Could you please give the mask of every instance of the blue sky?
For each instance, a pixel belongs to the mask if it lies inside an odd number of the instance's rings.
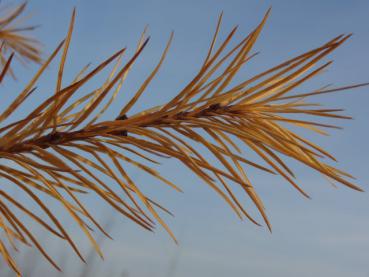
[[[106,256],[106,262],[95,261],[98,266],[90,276],[104,276],[99,270],[108,270],[118,276],[123,270],[131,277],[155,276],[185,277],[189,276],[214,277],[233,276],[268,277],[310,276],[369,277],[369,193],[359,193],[340,186],[335,190],[323,178],[301,166],[295,165],[301,185],[312,195],[312,200],[306,200],[281,179],[251,171],[254,184],[264,201],[273,226],[273,234],[246,221],[242,223],[208,187],[176,162],[163,164],[162,171],[167,177],[180,183],[186,193],[178,194],[165,188],[154,195],[166,206],[175,212],[176,217],[167,219],[180,241],[178,247],[160,228],[155,234],[147,233],[122,218],[115,218],[112,233],[115,241],[106,241],[103,246]],[[223,37],[234,25],[240,25],[238,39],[255,26],[268,8],[272,5],[272,13],[254,50],[262,52],[237,78],[241,80],[302,52],[317,46],[342,33],[355,33],[352,38],[328,58],[335,60],[329,70],[304,87],[311,90],[327,84],[343,85],[369,81],[369,1],[231,1],[117,1],[73,0],[57,1],[35,0],[29,2],[28,10],[32,16],[31,21],[42,25],[34,34],[44,45],[45,53],[49,53],[65,35],[73,6],[77,7],[76,25],[67,64],[69,79],[88,62],[97,63],[115,51],[125,46],[132,52],[145,25],[149,24],[150,43],[141,59],[133,69],[123,93],[128,98],[159,58],[171,31],[175,31],[174,42],[161,71],[137,106],[136,111],[163,103],[175,95],[197,71],[205,55],[220,11],[224,11]],[[332,132],[331,137],[316,137],[315,141],[336,155],[340,166],[357,177],[357,183],[368,191],[369,168],[368,121],[369,87],[350,92],[321,97],[321,101],[331,107],[342,107],[356,120],[337,122],[346,129]],[[47,70],[40,89],[46,92],[54,88],[56,65]],[[22,70],[22,78],[13,87],[21,87],[34,71],[36,66]],[[103,219],[110,210],[103,206],[97,212]],[[75,276],[73,268],[79,264],[74,262],[67,270],[68,276]],[[149,180],[137,172],[136,181],[144,183]],[[53,272],[40,265],[39,272]]]

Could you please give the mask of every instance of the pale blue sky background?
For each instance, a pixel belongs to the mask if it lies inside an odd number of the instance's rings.
[[[105,241],[103,248],[106,254],[106,262],[98,262],[88,276],[105,276],[107,271],[118,277],[122,271],[129,277],[183,277],[192,276],[207,277],[240,276],[261,277],[327,276],[344,277],[369,277],[369,194],[355,192],[341,186],[337,189],[332,188],[324,179],[307,169],[296,166],[300,182],[312,197],[312,201],[304,199],[283,180],[253,171],[252,179],[265,204],[273,226],[273,234],[248,222],[239,222],[236,217],[214,193],[188,171],[183,169],[175,162],[166,162],[161,169],[168,177],[180,184],[186,193],[178,194],[165,188],[155,194],[158,200],[177,214],[175,219],[168,218],[169,223],[177,235],[181,244],[177,247],[160,228],[154,235],[144,231],[124,219],[116,218],[112,233],[115,241]],[[369,81],[369,1],[248,1],[139,1],[83,0],[48,1],[34,0],[29,2],[28,9],[32,15],[31,21],[42,25],[34,35],[43,42],[45,51],[49,53],[65,35],[72,8],[77,7],[76,25],[67,66],[70,78],[88,62],[97,63],[121,47],[128,46],[131,54],[146,23],[150,25],[149,32],[152,38],[142,57],[133,69],[123,93],[127,98],[138,85],[142,76],[146,76],[159,57],[171,30],[175,31],[174,41],[166,61],[157,78],[137,106],[136,110],[163,103],[177,93],[196,72],[205,56],[219,13],[224,10],[223,36],[236,24],[240,25],[239,38],[253,28],[260,20],[268,7],[272,6],[271,16],[254,50],[262,53],[239,75],[238,80],[242,80],[301,52],[320,45],[338,34],[354,32],[354,36],[331,56],[335,61],[329,70],[304,88],[312,89],[331,83],[343,85]],[[368,191],[369,167],[368,120],[369,87],[350,92],[321,97],[322,101],[331,107],[344,107],[356,120],[339,122],[346,130],[332,131],[332,137],[317,137],[315,141],[335,154],[340,162],[339,166],[354,174],[363,188]],[[46,74],[40,87],[41,92],[54,88],[56,66],[54,65]],[[21,87],[35,69],[32,65],[26,70],[20,69],[23,75],[14,87]],[[75,267],[80,264],[72,261],[67,268],[67,276],[77,276]],[[37,270],[45,276],[53,276],[52,272],[43,264]],[[137,173],[136,180],[143,183],[148,179]],[[105,218],[108,210],[102,206],[99,214]]]

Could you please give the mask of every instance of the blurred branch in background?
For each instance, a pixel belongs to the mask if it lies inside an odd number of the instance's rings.
[[[90,247],[86,257],[86,264],[80,265],[73,264],[74,258],[69,253],[59,239],[57,244],[53,244],[52,251],[60,254],[61,260],[60,264],[63,266],[64,272],[55,272],[51,275],[47,274],[50,276],[60,277],[65,276],[88,277],[92,276],[97,277],[99,276],[116,277],[117,273],[107,274],[107,272],[112,268],[108,261],[101,269],[101,264],[96,263],[97,254],[93,247]],[[42,265],[41,261],[37,255],[35,255],[33,248],[26,248],[19,252],[15,252],[15,258],[19,264],[25,277],[38,277],[45,274],[42,273]],[[9,269],[2,261],[0,264],[0,276],[5,277],[13,277],[15,273]],[[107,232],[109,232],[113,229],[115,222],[113,216],[109,216],[102,225]],[[96,239],[100,246],[103,246],[107,238],[101,233],[99,233]],[[41,242],[46,245],[48,240],[50,238],[46,232],[39,235],[43,238]],[[125,272],[122,267],[122,272]]]
[[[35,39],[29,36],[25,35],[26,32],[34,30],[37,26],[30,26],[24,25],[22,15],[26,7],[26,3],[24,3],[15,8],[10,7],[2,8],[0,16],[0,61],[3,68],[6,64],[9,56],[13,53],[15,53],[15,57],[24,64],[31,62],[37,63],[41,63],[40,43]],[[7,71],[15,78],[14,72],[10,69]]]

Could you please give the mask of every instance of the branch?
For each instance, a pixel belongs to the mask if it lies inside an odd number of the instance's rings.
[[[259,25],[234,46],[230,46],[236,31],[235,27],[217,48],[216,43],[222,19],[221,15],[206,58],[195,77],[174,97],[168,103],[134,114],[130,114],[132,108],[150,84],[163,63],[173,38],[172,33],[158,63],[131,99],[112,120],[100,121],[101,117],[112,105],[129,72],[140,56],[149,41],[144,32],[139,41],[135,53],[125,64],[121,65],[121,58],[126,49],[121,49],[90,71],[85,66],[70,84],[63,86],[63,74],[75,18],[74,11],[66,39],[56,49],[15,100],[0,115],[1,125],[24,105],[27,98],[32,97],[38,79],[63,47],[63,52],[59,68],[55,93],[41,103],[24,118],[0,128],[0,161],[9,161],[17,166],[13,168],[0,164],[0,176],[17,186],[36,203],[53,223],[54,227],[46,226],[40,217],[30,212],[15,199],[6,194],[0,200],[0,224],[9,239],[33,245],[57,268],[57,264],[50,258],[29,230],[10,209],[9,205],[28,215],[51,233],[66,240],[78,256],[83,260],[78,248],[49,207],[45,206],[39,195],[43,194],[62,204],[65,209],[78,224],[98,252],[102,254],[91,232],[94,226],[108,236],[79,198],[82,193],[93,192],[113,208],[145,229],[152,231],[157,221],[176,240],[173,233],[161,217],[161,212],[171,213],[144,193],[127,172],[126,165],[133,166],[178,191],[182,190],[151,167],[158,163],[157,159],[177,159],[213,189],[241,219],[247,218],[257,225],[261,224],[247,212],[239,199],[240,195],[233,192],[233,187],[238,186],[255,206],[267,226],[272,230],[264,206],[244,167],[250,166],[270,174],[280,175],[304,196],[309,196],[295,181],[296,177],[289,165],[284,161],[284,157],[289,157],[335,181],[356,190],[362,190],[349,180],[352,176],[324,162],[324,157],[334,161],[334,156],[299,134],[296,126],[324,134],[326,128],[339,128],[313,118],[329,118],[350,119],[340,113],[342,109],[328,109],[304,100],[318,95],[356,88],[367,84],[333,88],[323,88],[309,93],[295,93],[299,86],[319,74],[329,66],[332,62],[318,63],[348,39],[350,35],[340,35],[317,48],[302,54],[237,84],[232,81],[239,70],[254,56],[252,50],[269,14],[269,10]],[[114,66],[105,82],[87,93],[84,85],[114,62]],[[0,241],[0,251],[13,269],[19,272],[4,243]],[[245,147],[259,156],[262,164],[246,159],[242,153]],[[102,180],[103,176],[115,182],[117,186],[108,185]],[[75,101],[72,96],[79,96]]]

